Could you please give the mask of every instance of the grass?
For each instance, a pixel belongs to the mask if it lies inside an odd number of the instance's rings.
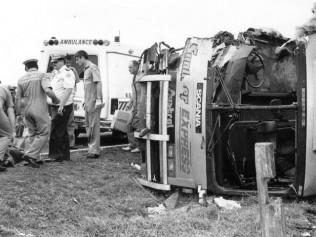
[[[140,159],[137,155],[122,152],[117,148],[105,151],[100,160],[87,160],[82,157],[73,158],[71,162],[59,163],[49,163],[38,169],[23,167],[11,168],[8,172],[0,174],[0,237],[14,236],[45,237],[82,237],[127,236],[144,237],[157,236],[177,236],[190,237],[194,236],[223,237],[249,237],[260,236],[259,231],[258,207],[256,197],[247,197],[240,199],[242,209],[235,211],[219,210],[213,203],[207,207],[202,207],[197,204],[197,195],[180,194],[179,207],[164,214],[148,218],[147,207],[152,207],[157,205],[155,200],[130,178],[142,175],[139,171],[130,166],[131,162],[139,163]],[[313,209],[313,203],[305,202],[296,203],[292,200],[285,203],[285,210],[288,236],[297,236],[306,231],[312,234],[312,226],[316,221],[315,217],[312,212],[304,211]],[[170,194],[152,192],[161,203]]]

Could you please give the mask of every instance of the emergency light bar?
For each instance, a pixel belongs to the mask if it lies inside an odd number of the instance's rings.
[[[54,37],[53,36],[50,40],[46,40],[43,42],[44,46],[64,45],[93,45],[97,46],[98,45],[103,46],[101,45],[107,46],[111,45],[109,40],[101,40],[93,39],[95,40],[89,39],[64,39],[58,40]]]

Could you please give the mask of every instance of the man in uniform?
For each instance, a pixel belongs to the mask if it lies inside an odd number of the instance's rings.
[[[59,104],[51,104],[51,116],[52,118],[51,131],[49,143],[49,157],[57,161],[70,160],[70,155],[69,138],[67,128],[69,117],[73,110],[73,100],[74,96],[73,91],[75,84],[75,76],[72,70],[68,68],[65,64],[65,55],[53,55],[52,58],[52,63],[54,63],[55,72],[54,76],[51,81],[51,85],[53,90],[60,102]]]
[[[3,166],[4,156],[12,140],[15,136],[15,121],[14,106],[10,91],[6,88],[4,86],[0,85],[0,171],[4,171],[7,169]]]
[[[88,151],[87,158],[98,158],[100,154],[100,114],[101,110],[104,105],[102,99],[102,85],[100,75],[99,68],[88,59],[88,55],[85,51],[81,50],[75,54],[77,64],[84,67],[84,90],[85,116],[87,129],[88,139]]]
[[[74,148],[75,146],[75,129],[74,112],[74,107],[69,117],[67,128],[69,138],[69,142],[70,148]],[[65,61],[66,59],[66,64],[67,68],[71,69],[73,72],[75,76],[75,83],[77,84],[80,80],[77,70],[73,67],[71,65],[71,59],[72,59],[71,55],[66,55]],[[74,97],[76,92],[76,85],[75,85],[72,96]]]
[[[40,152],[47,142],[49,137],[50,125],[50,121],[47,104],[47,95],[51,98],[54,103],[59,103],[59,101],[52,89],[50,85],[50,79],[48,75],[38,71],[37,59],[30,59],[23,62],[27,73],[21,78],[18,81],[16,100],[16,109],[17,115],[21,115],[21,107],[24,107],[23,115],[25,116],[26,125],[29,131],[28,144],[30,145],[25,149],[24,159],[30,163],[32,167],[38,168],[40,164],[44,163],[40,159]]]

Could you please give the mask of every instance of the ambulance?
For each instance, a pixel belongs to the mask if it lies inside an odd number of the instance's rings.
[[[54,54],[67,54],[72,56],[79,50],[85,50],[89,56],[89,60],[98,66],[101,74],[103,98],[105,105],[101,112],[101,119],[100,126],[101,132],[112,132],[116,134],[111,127],[111,123],[116,110],[125,110],[131,97],[131,90],[132,77],[128,70],[128,65],[131,60],[138,60],[140,54],[137,48],[122,44],[119,41],[119,37],[115,37],[115,41],[111,42],[103,39],[82,39],[62,38],[58,39],[52,36],[52,38],[43,42],[44,46],[41,52],[41,58],[39,62],[39,69],[45,72],[52,72],[51,57]],[[85,133],[85,113],[83,107],[84,102],[83,75],[83,68],[79,67],[75,62],[75,58],[73,56],[72,58],[71,66],[75,68],[77,71],[81,80],[76,87],[76,92],[74,100],[74,111],[76,127],[75,134],[77,136],[81,133]]]
[[[159,190],[169,190],[175,187],[196,190],[201,194],[208,192],[219,194],[240,195],[256,193],[255,143],[272,142],[275,170],[275,177],[268,182],[268,189],[271,194],[304,197],[316,194],[316,129],[315,111],[316,91],[315,75],[316,71],[316,35],[309,36],[307,41],[297,41],[284,37],[276,32],[268,32],[258,29],[250,28],[244,32],[241,32],[233,44],[225,32],[210,38],[191,37],[186,40],[184,48],[176,53],[171,47],[163,50],[156,46],[147,49],[141,58],[143,76],[141,80],[147,84],[146,124],[150,132],[141,138],[136,131],[135,136],[145,141],[146,177],[137,179],[144,186]]]

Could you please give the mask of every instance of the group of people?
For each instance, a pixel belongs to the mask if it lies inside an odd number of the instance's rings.
[[[28,162],[32,167],[37,168],[44,163],[40,156],[40,152],[49,140],[49,157],[51,160],[58,161],[70,160],[70,145],[74,145],[74,137],[73,133],[74,127],[74,106],[73,106],[76,84],[79,80],[78,72],[70,64],[71,56],[61,54],[51,56],[51,62],[54,68],[51,73],[38,72],[38,61],[35,59],[29,59],[24,62],[26,74],[18,80],[15,102],[13,104],[13,99],[9,90],[0,84],[0,171],[6,170],[3,164],[5,154],[16,135],[15,128],[16,115],[18,120],[23,120],[28,129],[27,144],[23,152],[23,160]],[[100,112],[103,106],[102,89],[102,84],[98,67],[89,60],[88,55],[85,51],[81,50],[74,55],[77,64],[84,68],[83,78],[84,86],[84,103],[85,115],[88,139],[88,147],[87,158],[99,158],[100,154]]]

